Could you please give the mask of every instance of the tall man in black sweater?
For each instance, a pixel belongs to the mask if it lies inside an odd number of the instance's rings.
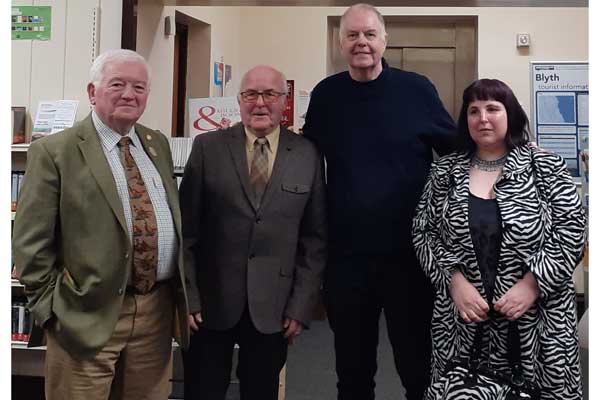
[[[396,368],[406,390],[407,399],[421,399],[429,380],[431,339],[430,326],[433,303],[433,288],[419,266],[412,247],[411,223],[415,207],[421,194],[432,159],[432,147],[440,155],[451,151],[454,139],[454,122],[443,106],[435,88],[428,79],[420,75],[389,67],[382,58],[386,43],[385,27],[382,16],[372,5],[358,4],[349,8],[342,17],[340,29],[340,48],[348,63],[349,71],[330,76],[319,83],[313,91],[303,131],[305,136],[315,142],[326,158],[330,240],[329,261],[325,274],[325,301],[330,324],[335,335],[336,367],[338,378],[338,400],[374,400],[379,320],[382,308],[386,317],[388,333],[393,349]]]

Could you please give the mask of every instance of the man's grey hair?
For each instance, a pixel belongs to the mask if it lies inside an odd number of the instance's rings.
[[[282,88],[281,92],[287,96],[288,92],[287,80],[283,72],[280,71],[270,66],[266,65],[258,65],[256,66],[251,68],[246,72],[243,75],[240,81],[241,82],[240,87],[240,93],[243,86],[247,76],[249,73],[258,68],[265,69],[269,69],[275,72],[280,76]]]
[[[145,67],[148,77],[148,88],[150,84],[151,72],[150,67],[144,57],[134,51],[126,49],[113,49],[102,53],[95,59],[90,69],[90,82],[97,86],[102,80],[106,65],[112,63],[132,63],[136,62],[141,64]]]
[[[349,7],[344,13],[341,18],[340,23],[339,37],[340,41],[343,39],[343,35],[345,31],[345,21],[347,16],[351,11],[358,10],[368,11],[373,13],[377,18],[381,24],[382,34],[385,35],[386,33],[385,23],[382,14],[378,11],[376,7],[370,4],[364,3],[358,3]]]

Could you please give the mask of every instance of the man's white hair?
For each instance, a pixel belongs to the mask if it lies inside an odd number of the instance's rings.
[[[344,13],[341,18],[340,23],[339,38],[341,42],[345,31],[345,22],[347,15],[351,12],[355,10],[360,10],[372,12],[376,16],[379,21],[381,25],[382,33],[384,35],[386,34],[385,23],[383,17],[376,7],[370,4],[364,3],[358,3],[349,7]]]
[[[115,49],[104,52],[95,59],[90,69],[90,82],[97,86],[102,81],[105,65],[112,63],[121,63],[136,62],[141,64],[145,67],[148,77],[148,87],[150,86],[151,74],[151,69],[144,57],[134,51],[126,49]]]

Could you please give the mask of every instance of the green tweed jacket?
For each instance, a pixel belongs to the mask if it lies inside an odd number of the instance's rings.
[[[28,305],[38,326],[54,330],[57,340],[75,359],[91,358],[104,346],[112,334],[120,313],[133,257],[122,205],[113,176],[90,115],[65,131],[34,141],[28,150],[27,168],[20,196],[13,231],[13,249],[16,267],[28,298]],[[181,248],[181,218],[170,150],[166,136],[137,124],[135,128],[144,148],[160,174],[171,210],[180,246],[178,263],[176,304],[173,336],[185,348],[189,341],[187,322],[188,311]]]

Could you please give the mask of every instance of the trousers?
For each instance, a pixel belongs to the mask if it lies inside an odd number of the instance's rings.
[[[329,322],[334,334],[338,396],[338,400],[371,400],[375,398],[375,376],[377,369],[377,349],[379,337],[379,322],[382,311],[386,319],[388,335],[392,347],[396,370],[406,391],[406,398],[410,400],[421,400],[430,380],[431,337],[430,332],[434,295],[433,287],[414,257],[394,257],[347,256],[331,258],[324,274],[324,297]]]

